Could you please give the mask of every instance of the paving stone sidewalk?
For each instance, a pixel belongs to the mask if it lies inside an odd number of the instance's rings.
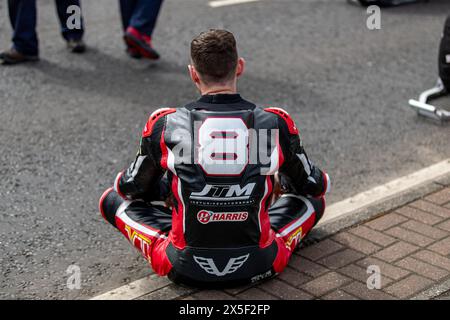
[[[201,291],[184,288],[170,284],[139,299],[240,299],[345,299],[408,299],[416,297],[428,290],[448,300],[450,285],[450,186],[439,191],[363,223],[337,233],[315,244],[296,251],[286,271],[276,278],[256,286],[225,290],[209,290]],[[381,289],[368,289],[366,282],[369,276],[367,268],[374,265],[379,266],[381,273]],[[441,286],[437,293],[434,287]]]

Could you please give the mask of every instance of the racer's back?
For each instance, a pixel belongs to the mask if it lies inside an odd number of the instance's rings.
[[[197,101],[166,115],[163,138],[160,147],[167,150],[167,166],[174,202],[173,208],[172,241],[168,249],[168,257],[176,270],[189,272],[190,277],[204,279],[208,274],[216,280],[218,272],[224,279],[233,277],[233,269],[240,267],[239,277],[246,278],[269,271],[277,253],[274,233],[271,229],[268,213],[273,185],[273,175],[278,168],[280,159],[276,142],[278,125],[277,116],[260,108],[236,95],[204,96]]]

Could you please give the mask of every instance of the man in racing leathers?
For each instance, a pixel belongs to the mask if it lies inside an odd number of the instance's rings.
[[[243,73],[245,61],[238,57],[235,38],[229,31],[211,30],[198,35],[191,43],[192,64],[189,68],[191,78],[201,93],[201,98],[180,108],[163,108],[152,113],[143,131],[139,151],[135,160],[128,169],[118,174],[113,187],[105,191],[100,200],[100,210],[104,218],[121,232],[147,259],[156,273],[162,276],[168,275],[172,281],[202,287],[239,285],[264,279],[282,272],[296,247],[323,215],[325,207],[324,196],[331,186],[328,175],[312,164],[304,151],[297,127],[287,112],[278,108],[262,108],[243,99],[236,91],[237,78]],[[279,180],[283,194],[271,205],[275,180]],[[169,199],[170,205],[159,205],[155,202]]]

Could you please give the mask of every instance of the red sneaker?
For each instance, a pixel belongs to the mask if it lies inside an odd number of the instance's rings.
[[[152,60],[156,60],[160,58],[160,55],[153,48],[151,42],[151,37],[141,33],[136,29],[132,27],[128,27],[125,32],[124,39],[127,45],[131,48],[137,49],[141,55],[141,56]]]

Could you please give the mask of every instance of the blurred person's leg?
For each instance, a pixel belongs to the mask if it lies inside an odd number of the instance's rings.
[[[126,30],[130,24],[136,5],[137,0],[120,0],[119,2],[122,25],[125,34]],[[126,45],[126,50],[127,54],[136,59],[140,59],[142,56],[137,48],[130,46],[127,42]]]
[[[163,0],[137,0],[136,6],[131,19],[129,26],[133,27],[143,34],[144,34],[150,37],[152,36],[159,14]]]
[[[133,13],[135,9],[137,0],[120,0],[119,3],[121,16],[123,29],[125,32],[126,30],[130,24],[131,18],[132,20]]]
[[[38,40],[36,30],[36,18],[37,12],[35,0],[8,0],[8,5],[10,21],[13,29],[13,35],[12,39],[13,45],[11,49],[4,52],[0,53],[0,62],[3,64],[12,64],[29,61],[34,61],[38,59],[39,50],[38,49]]]
[[[130,47],[137,49],[142,56],[151,59],[159,59],[159,54],[153,49],[152,42],[152,36],[163,0],[136,0],[135,6],[132,15],[125,33],[125,40]]]
[[[84,22],[80,11],[79,22],[79,26],[73,27],[69,26],[69,22],[71,25],[73,21],[69,21],[75,12],[71,10],[67,10],[72,6],[76,6],[81,9],[81,5],[79,0],[55,0],[57,12],[61,27],[61,32],[63,37],[66,41],[69,49],[75,53],[80,53],[84,52],[86,48],[84,43],[82,40],[84,33]]]

